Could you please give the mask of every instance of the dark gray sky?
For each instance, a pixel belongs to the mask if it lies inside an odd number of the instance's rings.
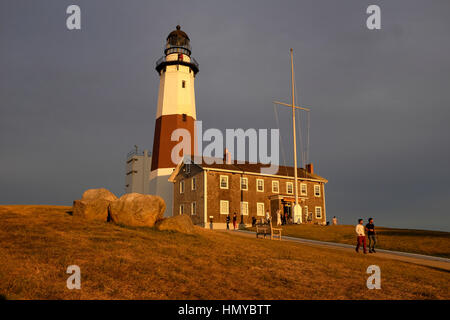
[[[124,191],[126,153],[136,144],[151,150],[152,144],[159,78],[154,68],[156,60],[162,55],[165,38],[177,23],[190,35],[194,56],[201,65],[196,84],[197,115],[206,128],[276,128],[272,100],[290,101],[290,72],[289,47],[294,48],[299,104],[312,106],[310,159],[315,165],[316,172],[329,180],[326,191],[328,217],[335,215],[344,223],[354,223],[357,218],[374,216],[378,225],[417,228],[450,230],[449,204],[450,200],[450,53],[450,0],[367,1],[363,0],[330,1],[166,1],[128,0],[51,1],[1,0],[0,9],[0,204],[71,204],[86,188],[105,187],[120,195]],[[71,4],[79,4],[82,11],[82,31],[66,30],[66,7]],[[371,3],[380,5],[382,12],[382,30],[371,31],[366,28],[366,9]],[[292,164],[289,109],[279,110],[288,164]]]

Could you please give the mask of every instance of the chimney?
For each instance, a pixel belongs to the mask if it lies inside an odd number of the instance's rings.
[[[231,154],[226,147],[224,150],[224,156],[223,160],[225,164],[231,164]]]
[[[314,174],[313,164],[311,163],[307,164],[306,165],[306,169],[307,173]]]

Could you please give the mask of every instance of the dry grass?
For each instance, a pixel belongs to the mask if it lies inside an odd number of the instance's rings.
[[[71,207],[29,206],[0,206],[0,294],[9,299],[347,299],[449,299],[450,273],[441,270],[365,255],[312,247],[294,243],[239,237],[232,234],[198,229],[195,235],[187,235],[170,232],[162,232],[149,228],[127,228],[108,223],[79,221],[66,213]],[[72,264],[80,265],[82,277],[82,290],[67,290],[65,269]],[[381,266],[382,290],[367,290],[365,269],[372,264]]]
[[[378,235],[376,248],[398,251],[422,254],[450,258],[450,233],[445,232],[421,230],[401,229],[375,227]],[[294,237],[324,241],[342,243],[356,245],[356,241],[355,226],[343,225],[333,226],[303,225],[287,225],[283,227],[283,235]]]

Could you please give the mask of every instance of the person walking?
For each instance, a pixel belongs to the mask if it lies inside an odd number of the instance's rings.
[[[359,219],[357,224],[355,230],[357,234],[357,245],[355,249],[357,253],[358,252],[361,245],[363,245],[364,254],[368,253],[367,252],[366,248],[366,244],[365,229],[363,225],[363,219]]]
[[[267,210],[266,213],[265,217],[266,219],[267,224],[270,224],[271,217],[270,216],[269,210]]]
[[[373,218],[369,218],[369,221],[367,225],[366,226],[366,230],[368,235],[369,243],[369,253],[376,253],[375,249],[376,239],[376,235],[375,228],[373,222]]]
[[[279,208],[276,212],[277,220],[277,226],[280,226],[281,224],[281,213]]]
[[[234,230],[236,230],[237,224],[237,216],[236,212],[234,212],[233,217],[233,224]]]
[[[226,224],[227,230],[231,229],[229,227],[230,221],[231,219],[229,213],[226,218]]]
[[[332,219],[332,225],[337,225],[337,219],[335,215]]]

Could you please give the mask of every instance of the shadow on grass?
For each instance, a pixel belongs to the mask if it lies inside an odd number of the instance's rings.
[[[185,233],[172,230],[158,230],[155,226],[151,227],[143,226],[130,226],[118,223],[114,225],[119,227],[125,229],[136,231],[141,231],[154,234],[178,235],[194,237],[200,236],[196,233]]]

